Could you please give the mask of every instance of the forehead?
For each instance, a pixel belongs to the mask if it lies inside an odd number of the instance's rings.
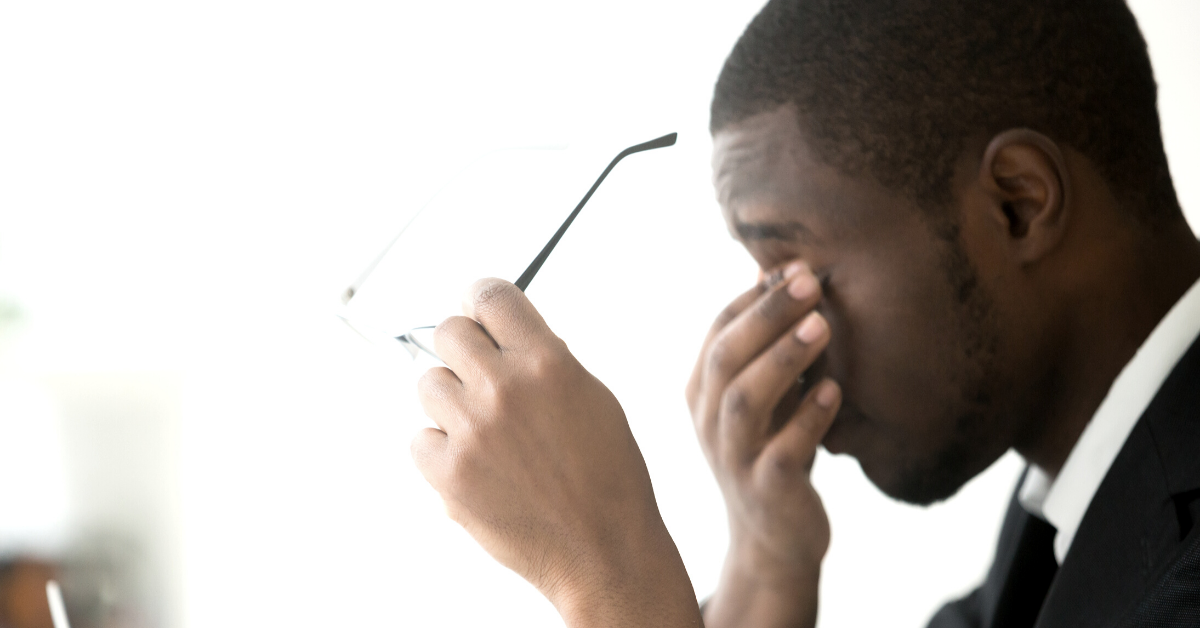
[[[810,165],[807,150],[792,108],[784,107],[773,111],[761,113],[723,129],[714,136],[713,168],[714,184],[722,207],[747,198],[795,193],[799,171]]]
[[[787,222],[811,226],[823,223],[826,231],[853,222],[865,207],[877,201],[880,190],[841,173],[817,158],[811,150],[800,127],[795,109],[785,105],[775,110],[758,114],[724,129],[714,135],[713,180],[717,197],[733,235],[744,239],[744,225]]]
[[[762,263],[779,262],[787,258],[837,255],[843,258],[859,254],[877,257],[892,255],[894,247],[925,246],[931,234],[922,213],[910,199],[881,185],[871,175],[846,173],[826,163],[813,151],[794,107],[785,105],[775,110],[761,113],[719,131],[714,135],[713,172],[715,191],[731,235]],[[905,234],[901,245],[898,234]]]

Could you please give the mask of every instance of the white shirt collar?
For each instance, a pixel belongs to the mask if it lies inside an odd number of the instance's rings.
[[[1032,464],[1018,493],[1018,501],[1026,511],[1045,520],[1055,527],[1054,553],[1059,565],[1063,562],[1091,500],[1134,426],[1176,364],[1200,333],[1200,279],[1180,299],[1154,329],[1114,381],[1108,393],[1073,447],[1057,477],[1053,478]]]

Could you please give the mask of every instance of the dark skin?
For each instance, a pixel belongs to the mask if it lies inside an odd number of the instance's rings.
[[[1013,130],[967,149],[956,185],[960,242],[946,242],[930,214],[864,177],[848,177],[819,161],[807,149],[792,107],[749,118],[715,136],[714,183],[731,232],[766,270],[792,259],[803,259],[821,279],[825,292],[819,309],[834,330],[825,371],[845,388],[847,401],[823,442],[831,452],[855,455],[870,478],[890,495],[919,502],[943,498],[1010,448],[1055,474],[1113,378],[1168,308],[1199,274],[1195,239],[1184,222],[1159,237],[1150,237],[1123,212],[1085,158],[1032,131]],[[931,495],[921,492],[925,470],[959,473],[950,486]],[[935,467],[953,449],[962,468]]]
[[[866,177],[851,177],[822,163],[808,150],[795,110],[786,106],[725,129],[714,136],[714,179],[729,228],[765,270],[798,257],[811,267],[825,288],[818,310],[832,327],[824,372],[844,387],[843,408],[822,438],[827,449],[856,456],[869,478],[888,494],[918,502],[946,497],[1010,448],[1054,475],[1116,376],[1161,317],[1200,274],[1200,248],[1183,220],[1152,234],[1131,220],[1086,158],[1032,131],[1014,128],[965,148],[954,185],[957,238],[948,240],[944,223]],[[801,502],[804,493],[767,495],[747,505],[725,491],[733,538],[721,583],[706,612],[707,626],[788,626],[814,623],[819,563],[827,543],[826,531],[773,507],[781,501]],[[688,393],[698,423],[747,420],[713,400],[730,393],[704,389],[704,374],[729,331],[709,339]],[[789,544],[762,534],[750,514],[774,509],[781,527],[810,542],[809,551],[772,552]],[[730,308],[748,313],[771,299],[752,292]],[[772,315],[735,318],[729,325],[771,326]],[[737,475],[737,468],[709,457],[718,479]],[[720,447],[700,429],[707,452]],[[768,539],[765,543],[738,543],[741,538]],[[763,595],[782,588],[793,594]]]
[[[808,476],[818,445],[855,456],[870,479],[889,494],[920,503],[947,497],[1010,448],[1054,476],[1122,367],[1165,313],[1200,274],[1200,247],[1183,219],[1151,231],[1132,220],[1088,158],[1031,130],[1013,129],[966,143],[952,187],[955,201],[940,216],[875,183],[868,175],[843,173],[826,165],[810,151],[795,109],[784,105],[721,130],[714,135],[714,182],[727,223],[769,277],[734,301],[712,326],[686,393],[699,437],[726,500],[732,538],[722,578],[702,621],[710,627],[814,625],[820,564],[829,543],[829,523]],[[558,606],[569,626],[695,626],[701,623],[680,559],[658,515],[645,468],[616,399],[578,364],[521,293],[505,282],[490,279],[476,286],[461,317],[444,322],[435,338],[449,368],[432,370],[421,383],[421,401],[440,427],[413,441],[417,464],[447,501],[451,513],[496,557],[535,584]],[[804,391],[795,382],[801,374],[816,385]]]

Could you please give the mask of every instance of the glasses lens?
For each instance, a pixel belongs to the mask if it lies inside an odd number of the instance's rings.
[[[579,155],[563,149],[524,149],[499,151],[486,155],[463,170],[417,214],[357,287],[342,311],[342,317],[368,339],[393,343],[414,328],[434,324],[459,313],[462,294],[475,280],[491,276],[515,281],[552,236],[600,171],[588,154]]]
[[[433,333],[436,326],[424,326],[413,329],[397,338],[404,348],[411,354],[414,359],[418,359],[424,354],[440,362],[440,358],[436,354],[434,350]]]

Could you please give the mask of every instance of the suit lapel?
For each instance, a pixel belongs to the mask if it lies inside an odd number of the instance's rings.
[[[1172,372],[1131,433],[1092,500],[1067,555],[1046,598],[1037,627],[1112,626],[1131,611],[1179,553],[1184,518],[1176,507],[1176,497],[1200,488],[1200,385],[1200,343],[1194,343]]]

